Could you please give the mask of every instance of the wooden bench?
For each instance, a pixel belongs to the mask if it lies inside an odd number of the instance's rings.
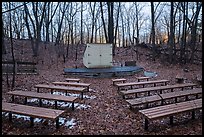
[[[89,88],[91,84],[86,83],[82,83],[68,82],[52,82],[52,84],[57,85],[70,86],[80,87],[84,87],[88,90],[86,91],[89,91]]]
[[[175,79],[176,79],[176,83],[180,83],[178,84],[184,83],[184,77],[177,75]]]
[[[12,121],[12,115],[13,113],[16,114],[28,116],[30,117],[31,125],[32,127],[34,124],[34,118],[42,118],[51,120],[55,120],[56,122],[56,128],[59,128],[59,117],[66,111],[51,109],[39,107],[30,106],[18,104],[2,102],[2,111],[4,112],[8,112],[9,114],[9,120]]]
[[[68,82],[75,82],[79,83],[80,81],[80,79],[68,78],[64,79]]]
[[[34,98],[38,98],[39,100],[39,105],[41,108],[42,104],[42,99],[50,100],[54,100],[55,102],[55,109],[57,109],[57,101],[71,102],[72,104],[72,110],[74,110],[74,103],[77,99],[77,97],[68,96],[58,95],[46,93],[40,93],[25,91],[15,90],[17,91],[13,91],[7,92],[7,94],[12,96],[11,101],[14,102],[14,96],[20,96],[25,97],[25,101],[24,104],[27,104],[27,98],[29,97]]]
[[[59,90],[66,91],[66,96],[67,94],[67,92],[80,92],[81,94],[81,99],[83,99],[83,93],[86,92],[86,88],[80,87],[74,87],[60,86],[49,85],[43,84],[39,84],[34,86],[36,89],[37,87],[37,91],[39,94],[39,89],[41,88],[50,89],[52,94],[53,92],[53,90]]]
[[[155,95],[139,98],[133,99],[129,99],[125,101],[130,105],[130,109],[132,109],[133,106],[137,106],[141,105],[146,104],[146,108],[150,107],[147,105],[150,103],[161,101],[161,104],[159,105],[163,105],[163,102],[165,102],[165,100],[170,99],[175,99],[175,103],[177,103],[177,98],[180,97],[186,97],[186,99],[184,100],[189,101],[188,96],[193,95],[197,96],[196,97],[196,99],[198,99],[198,95],[201,94],[202,94],[202,88],[198,88],[194,89],[187,90],[181,91],[179,91],[167,93]]]
[[[143,80],[149,81],[150,77],[136,77],[136,78],[138,81],[139,83],[142,79]]]
[[[147,91],[148,95],[149,96],[150,96],[150,92],[155,91],[159,91],[161,95],[163,90],[167,90],[170,89],[172,93],[173,91],[173,89],[180,88],[181,88],[182,91],[184,88],[185,87],[191,87],[192,90],[194,85],[195,86],[197,85],[193,83],[183,83],[185,84],[180,84],[170,85],[162,86],[152,87],[146,88],[134,89],[125,91],[124,89],[124,91],[120,91],[120,95],[121,93],[123,97],[125,100],[125,96],[128,95],[135,94],[135,98],[137,98],[137,94],[140,93],[146,93]]]
[[[114,86],[116,82],[120,82],[125,83],[126,81],[126,79],[122,78],[120,79],[112,79],[113,84]]]
[[[118,87],[118,91],[119,91],[121,87],[125,87],[130,86],[131,89],[133,89],[133,86],[143,85],[143,89],[144,87],[144,86],[149,84],[153,84],[154,86],[155,87],[157,83],[164,83],[166,86],[168,81],[169,83],[169,80],[153,80],[155,81],[150,81],[136,82],[124,83],[120,83],[114,84]]]
[[[196,118],[195,117],[195,110],[202,109],[202,99],[203,98],[199,99],[188,101],[172,104],[161,106],[151,108],[140,110],[138,111],[145,117],[145,121],[144,128],[146,131],[148,128],[148,126],[149,120],[153,120],[162,118],[167,117],[171,118],[170,119],[170,124],[173,124],[173,115],[174,115],[187,112],[192,112],[192,119]]]

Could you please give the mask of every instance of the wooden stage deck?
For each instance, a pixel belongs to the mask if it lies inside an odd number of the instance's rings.
[[[145,70],[141,67],[137,66],[124,66],[122,67],[118,67],[102,68],[64,68],[64,74],[67,75],[75,75],[83,77],[113,77],[129,75],[134,75],[132,74]]]

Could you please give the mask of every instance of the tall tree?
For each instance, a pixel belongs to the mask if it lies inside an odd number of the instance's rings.
[[[170,43],[169,41],[170,47],[170,51],[169,49],[170,53],[169,51],[170,55],[169,59],[171,60],[169,60],[171,64],[173,60],[173,53],[174,39],[174,33],[173,29],[174,25],[173,27],[174,23],[173,24],[174,17],[173,16],[174,10],[174,6],[173,2],[171,2],[171,6],[170,17],[170,39],[169,37],[170,41],[169,39]]]
[[[10,24],[10,37],[11,47],[12,59],[14,64],[13,65],[13,70],[12,85],[12,90],[14,88],[15,84],[15,79],[16,71],[15,71],[17,66],[15,65],[17,64],[15,60],[14,54],[13,41],[12,26],[12,19],[11,15],[12,16],[10,11],[10,17],[9,15],[10,22],[9,26]],[[11,2],[9,2],[9,10],[11,10]]]
[[[154,4],[155,3],[151,2],[151,16],[152,28],[151,33],[152,31],[151,37],[152,35],[152,46],[153,56],[153,60],[155,60],[156,52],[156,51],[155,47],[156,49],[155,44],[155,24],[154,11]]]

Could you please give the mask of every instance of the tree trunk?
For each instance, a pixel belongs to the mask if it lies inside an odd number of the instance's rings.
[[[170,45],[169,54],[170,52],[169,62],[172,63],[173,59],[173,47],[174,41],[173,43],[174,39],[174,35],[173,26],[174,28],[173,23],[174,18],[173,15],[173,11],[174,13],[173,9],[174,11],[173,5],[174,7],[173,2],[171,2],[171,6],[170,17],[170,43],[169,41]]]
[[[151,2],[151,13],[152,27],[152,46],[153,50],[152,48],[153,54],[153,60],[155,61],[156,52],[155,47],[156,49],[155,44],[155,24],[154,20],[155,22],[154,13],[154,4],[155,3]]]

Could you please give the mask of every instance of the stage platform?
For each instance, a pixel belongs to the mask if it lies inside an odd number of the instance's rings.
[[[103,68],[64,68],[64,75],[75,75],[81,77],[114,77],[123,76],[132,75],[136,73],[145,70],[141,67],[137,66],[125,66],[121,67],[117,67]]]

